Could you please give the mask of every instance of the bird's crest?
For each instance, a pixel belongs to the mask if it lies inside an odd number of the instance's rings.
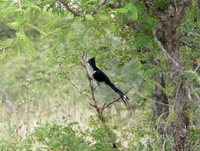
[[[88,63],[92,65],[95,65],[95,57],[92,57],[92,58],[88,60]]]

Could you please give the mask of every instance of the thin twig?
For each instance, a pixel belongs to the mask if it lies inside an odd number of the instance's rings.
[[[177,4],[176,0],[174,0],[175,11],[177,12],[178,8],[177,9]]]
[[[187,42],[181,41],[180,43],[185,46],[187,46],[187,47],[197,51],[200,51],[200,48],[192,42]]]
[[[200,64],[198,64],[194,71],[194,72],[198,72],[197,71],[200,66]]]
[[[115,99],[114,100],[107,104],[105,103],[103,107],[103,111],[104,110],[107,108],[108,108],[116,102],[122,98],[120,97],[119,97]],[[136,82],[135,81],[132,85],[124,94],[126,94],[135,86]]]
[[[69,77],[69,76],[64,70],[62,66],[62,62],[57,61],[57,63],[59,66],[62,72],[62,74],[63,74],[65,79],[67,79],[70,84],[78,91],[80,95],[84,97],[91,106],[92,103],[90,101],[90,100],[87,96],[83,94],[81,90],[77,87],[75,83],[73,83]],[[58,61],[57,55],[55,56],[57,59]]]
[[[77,87],[75,83],[73,83],[69,77],[65,72],[60,64],[59,65],[60,67],[64,75],[64,76],[68,81],[80,94],[87,99],[88,103],[90,103],[91,105],[91,103],[87,96],[83,94],[81,90]]]
[[[157,101],[154,100],[154,102],[158,103],[156,104],[166,105],[164,106],[169,106],[171,108],[175,107],[174,106],[167,104]],[[136,95],[147,100],[148,100],[152,102],[152,99],[145,96],[139,95],[141,94],[136,93]]]

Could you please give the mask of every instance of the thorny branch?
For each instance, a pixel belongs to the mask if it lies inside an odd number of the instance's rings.
[[[60,0],[60,3],[71,13],[75,16],[81,16],[82,15],[84,11],[82,12],[74,8],[73,7],[71,3],[69,2],[64,2],[64,0]],[[122,7],[121,6],[120,2],[116,2],[118,3],[110,4],[107,6],[111,8],[114,9]],[[107,2],[107,0],[100,0],[99,3],[100,6],[102,6],[106,4]],[[96,10],[89,13],[93,14],[92,15],[96,14]]]
[[[55,52],[54,56],[56,57],[57,63],[58,64],[63,76],[64,76],[65,80],[66,78],[70,84],[78,91],[80,95],[86,99],[89,104],[91,104],[90,101],[90,99],[83,93],[82,92],[77,86],[76,84],[72,82],[69,76],[65,71],[62,64],[64,63],[61,62],[57,60],[59,60],[57,55],[56,54]]]
[[[68,81],[80,94],[82,96],[86,99],[89,104],[91,104],[89,98],[85,95],[83,94],[81,90],[77,87],[75,83],[72,82],[68,75],[63,68],[62,63],[63,62],[59,62],[57,61],[58,64],[61,70],[63,75],[64,75],[64,78],[68,80]]]
[[[141,24],[131,21],[128,17],[126,17],[126,21],[125,22],[126,26],[128,26],[128,27],[133,29],[134,30],[139,31],[137,32],[141,32],[146,35],[147,35],[147,33],[145,27]],[[83,12],[85,11],[76,10],[78,9],[73,8],[72,4],[69,3],[71,2],[64,2],[64,0],[60,0],[60,3],[72,14],[76,17],[79,16],[83,15],[84,18],[84,14]],[[107,6],[112,9],[116,9],[122,7],[121,1],[119,0],[118,1],[112,4],[108,4]],[[107,4],[108,1],[106,0],[99,0],[99,7]],[[95,15],[97,11],[98,10],[95,10],[91,12],[90,11],[91,15]]]

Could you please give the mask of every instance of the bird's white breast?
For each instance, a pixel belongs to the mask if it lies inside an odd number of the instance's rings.
[[[95,72],[91,65],[90,65],[88,62],[86,66],[88,74],[90,77],[90,78],[94,79],[93,75]]]

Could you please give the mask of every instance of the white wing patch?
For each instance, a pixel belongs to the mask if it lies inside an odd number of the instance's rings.
[[[124,95],[123,98],[123,100],[127,101],[128,99],[126,95]]]

